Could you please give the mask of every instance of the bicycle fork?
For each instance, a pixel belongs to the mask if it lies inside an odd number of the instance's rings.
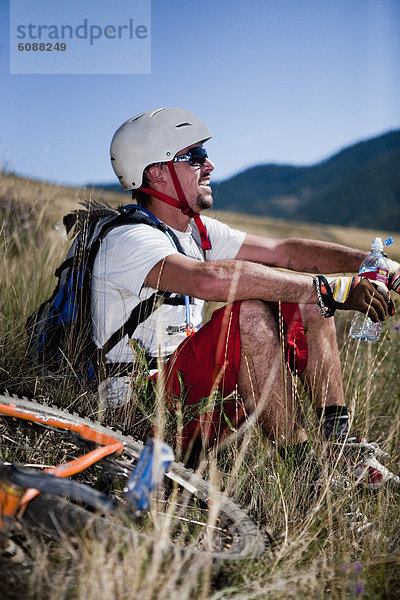
[[[10,480],[4,472],[0,480],[0,533],[2,532],[6,533],[10,529],[19,509],[21,505],[21,500],[26,490],[27,489],[16,484]]]

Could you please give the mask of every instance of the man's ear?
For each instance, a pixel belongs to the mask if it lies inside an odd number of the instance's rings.
[[[148,168],[147,173],[147,178],[149,182],[153,184],[157,183],[162,185],[166,183],[165,177],[166,175],[164,168],[163,169],[164,165],[153,165]]]

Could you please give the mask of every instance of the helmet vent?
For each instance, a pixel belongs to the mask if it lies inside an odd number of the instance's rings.
[[[153,117],[156,115],[160,112],[164,111],[166,109],[162,108],[160,108],[154,111],[148,116]]]
[[[132,123],[141,118],[145,113],[142,113],[138,115],[137,116],[132,118],[133,119],[128,120],[128,123]]]
[[[174,127],[179,128],[189,126],[193,125],[192,124],[188,122],[184,122],[182,123],[177,125]]]

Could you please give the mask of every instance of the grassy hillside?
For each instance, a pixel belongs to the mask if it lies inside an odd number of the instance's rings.
[[[327,450],[321,440],[312,402],[297,378],[293,378],[293,393],[298,400],[315,455],[319,457],[323,474],[320,500],[314,501],[307,494],[307,477],[301,481],[292,465],[285,466],[278,461],[274,448],[255,426],[230,442],[218,458],[211,456],[206,474],[247,510],[263,532],[271,534],[275,543],[274,548],[259,559],[217,567],[191,559],[190,564],[168,547],[168,531],[145,544],[134,534],[130,548],[120,548],[117,535],[110,540],[66,540],[58,544],[31,535],[27,544],[21,535],[13,540],[24,553],[7,554],[6,538],[0,536],[0,598],[91,600],[283,600],[291,599],[381,600],[399,597],[400,581],[400,490],[382,487],[373,493],[352,484],[338,489],[333,486],[327,466]],[[34,396],[42,402],[55,403],[85,415],[96,416],[119,428],[129,425],[139,404],[149,425],[160,425],[156,418],[167,417],[161,394],[156,404],[144,403],[138,374],[133,385],[133,404],[120,410],[105,411],[99,397],[67,379],[45,379],[31,364],[26,354],[25,320],[34,308],[49,295],[55,285],[54,270],[65,254],[68,244],[57,225],[63,214],[76,207],[77,202],[90,198],[91,191],[50,185],[3,174],[0,178],[0,286],[0,389]],[[398,473],[400,463],[400,322],[397,317],[385,323],[383,337],[375,344],[358,344],[348,340],[347,331],[351,314],[342,312],[335,315],[339,341],[346,398],[353,419],[352,426],[389,453],[385,463]],[[262,235],[316,237],[367,249],[375,234],[385,238],[386,232],[349,230],[216,212],[218,217],[236,227]],[[16,441],[10,436],[0,437],[0,461]],[[103,194],[112,204],[121,202],[121,194]],[[398,243],[392,247],[391,255],[400,259]],[[169,549],[163,559],[162,547]]]
[[[3,214],[13,215],[18,220],[18,214],[24,211],[28,214],[31,209],[35,214],[39,212],[49,230],[62,231],[62,217],[69,212],[77,208],[78,203],[91,199],[103,199],[114,206],[131,201],[129,191],[124,194],[116,192],[93,188],[77,188],[62,186],[0,173],[0,209]],[[384,239],[394,234],[392,230],[364,229],[341,227],[270,218],[248,214],[236,213],[224,210],[219,210],[217,200],[215,209],[206,213],[233,227],[258,235],[276,238],[293,237],[302,237],[310,239],[317,239],[339,243],[355,248],[368,249],[373,239],[378,236]],[[390,249],[390,256],[395,260],[400,260],[400,234],[396,242]]]

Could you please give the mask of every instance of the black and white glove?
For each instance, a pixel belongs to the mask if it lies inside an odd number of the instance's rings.
[[[383,284],[379,282],[373,282],[368,279],[357,276],[351,277],[347,276],[331,277],[327,278],[323,276],[319,275],[315,278],[316,282],[317,293],[319,301],[317,306],[321,314],[326,317],[333,316],[336,309],[349,310],[356,310],[368,315],[374,322],[385,320],[388,315],[392,316],[394,313],[394,307],[389,294],[388,288]]]

